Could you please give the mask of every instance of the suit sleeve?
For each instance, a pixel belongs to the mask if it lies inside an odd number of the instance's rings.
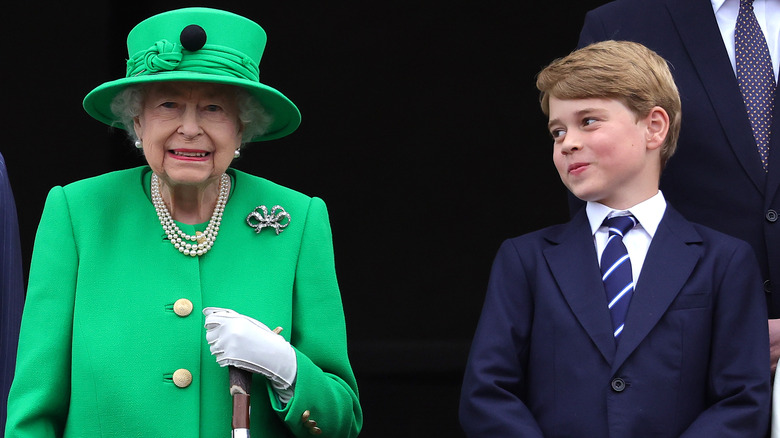
[[[31,266],[26,303],[23,312],[15,379],[12,385],[8,402],[8,420],[6,428],[6,436],[15,438],[32,437],[36,438],[62,436],[68,411],[70,388],[70,358],[73,310],[78,258],[65,196],[62,187],[55,187],[49,193],[36,236]]]
[[[312,197],[304,229],[294,287],[291,343],[296,351],[298,368],[293,399],[284,407],[277,410],[292,432],[298,437],[310,437],[309,429],[302,426],[301,415],[307,410],[323,432],[321,437],[356,437],[362,426],[362,414],[356,381],[348,359],[345,320],[336,274],[331,232],[327,210],[324,201]]]
[[[576,48],[581,48],[593,43],[609,39],[606,30],[600,17],[597,13],[591,11],[586,14],[583,26],[581,30],[578,43]]]
[[[711,342],[711,355],[708,373],[709,387],[708,396],[709,408],[701,413],[682,436],[686,438],[695,437],[749,437],[764,436],[768,430],[770,397],[769,344],[766,317],[766,307],[760,275],[755,257],[748,245],[744,244],[737,248],[723,274],[719,289],[714,294],[713,336]]]
[[[519,256],[510,240],[502,245],[494,262],[480,319],[472,342],[461,391],[459,418],[466,435],[471,438],[524,437],[542,437],[542,433],[536,421],[522,398],[527,388],[526,376],[534,304],[530,284]]]
[[[19,328],[24,300],[24,294],[21,250],[16,206],[5,166],[4,158],[0,154],[0,247],[2,251],[0,255],[0,381],[2,385],[2,402],[0,402],[0,433],[1,435],[6,421],[6,401],[13,376],[18,342]]]

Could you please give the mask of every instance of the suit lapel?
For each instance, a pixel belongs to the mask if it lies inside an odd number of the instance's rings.
[[[700,257],[699,251],[689,243],[701,242],[701,238],[692,225],[668,205],[666,212],[651,243],[626,318],[626,325],[621,337],[613,364],[613,372],[617,371],[663,316],[689,278]]]
[[[766,203],[766,208],[770,207],[775,196],[777,190],[780,185],[780,86],[777,86],[775,92],[774,108],[773,115],[770,142],[769,146],[770,154],[769,153],[768,175]]]
[[[599,350],[607,362],[611,363],[615,354],[615,346],[603,284],[600,279],[598,263],[595,248],[584,208],[583,207],[559,235],[547,236],[548,240],[557,244],[544,250],[544,256],[564,298],[577,319]]]
[[[760,192],[764,193],[766,174],[761,165],[749,121],[744,110],[744,105],[734,73],[726,51],[722,43],[722,38],[710,2],[703,0],[680,1],[676,0],[667,0],[666,4],[681,39],[692,61],[716,113],[721,122],[720,126],[723,130],[738,160]],[[685,90],[681,90],[683,105],[690,97],[685,96]],[[685,124],[685,112],[683,111],[683,127]]]

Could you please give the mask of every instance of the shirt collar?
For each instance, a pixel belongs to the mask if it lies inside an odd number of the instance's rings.
[[[720,8],[725,4],[727,0],[711,0],[712,7],[714,12],[717,13]]]
[[[660,189],[656,195],[628,209],[623,211],[631,213],[639,222],[640,226],[642,226],[652,238],[656,231],[665,212],[666,206],[666,201]],[[592,232],[595,236],[596,231],[601,227],[605,219],[613,212],[618,211],[597,202],[588,202],[586,206],[586,211]]]

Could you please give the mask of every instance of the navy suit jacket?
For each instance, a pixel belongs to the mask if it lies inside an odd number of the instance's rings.
[[[20,323],[24,299],[24,292],[21,251],[16,207],[8,176],[4,158],[0,154],[0,380],[2,399],[0,403],[0,436],[4,430],[6,419],[8,393],[14,373]]]
[[[593,239],[584,209],[569,222],[509,240],[502,245],[495,260],[482,313],[471,348],[461,392],[460,422],[469,437],[623,437],[627,438],[702,437],[759,437],[767,433],[770,400],[768,337],[762,287],[754,254],[747,243],[687,221],[669,205],[652,241],[629,308],[620,342],[615,344]]]
[[[588,12],[581,32],[579,46],[606,39],[629,40],[644,44],[668,60],[680,93],[682,102],[682,126],[677,152],[671,159],[661,178],[661,188],[667,200],[688,219],[737,237],[750,243],[757,256],[767,295],[769,316],[775,318],[780,317],[780,169],[780,97],[776,92],[768,173],[762,167],[735,75],[731,65],[709,0],[618,0]],[[773,283],[776,297],[772,297]]]

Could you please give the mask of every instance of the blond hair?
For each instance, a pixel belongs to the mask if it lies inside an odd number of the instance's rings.
[[[575,51],[565,57],[553,61],[538,74],[536,84],[541,93],[540,98],[541,108],[545,115],[549,116],[549,99],[551,95],[559,99],[575,99],[602,98],[615,99],[626,105],[639,119],[647,116],[654,107],[662,107],[667,113],[670,120],[669,130],[660,152],[662,169],[675,151],[679,135],[681,116],[681,104],[678,91],[666,60],[653,51],[642,45],[634,42],[609,40],[595,43]]]

